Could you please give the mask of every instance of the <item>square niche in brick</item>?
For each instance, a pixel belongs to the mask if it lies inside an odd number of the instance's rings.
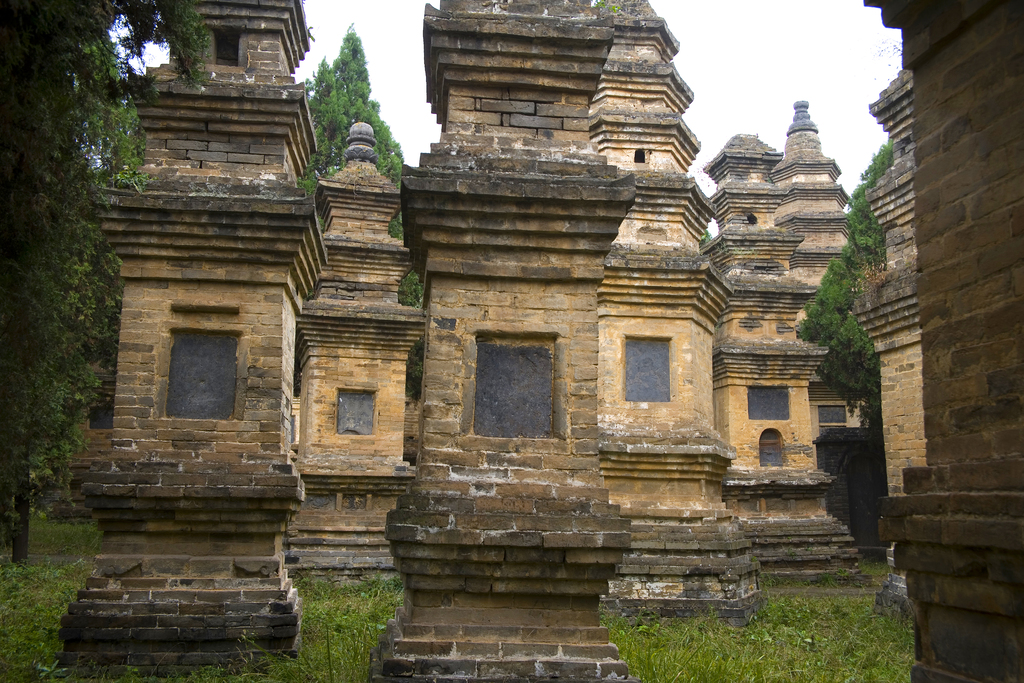
[[[670,361],[669,341],[635,340],[625,340],[625,390],[626,400],[632,402],[671,402]]]
[[[106,430],[113,429],[114,410],[112,405],[105,405],[92,408],[89,414],[89,429],[94,430]]]
[[[846,410],[844,406],[818,406],[818,420],[820,425],[846,425]]]
[[[238,340],[234,336],[184,333],[177,333],[173,335],[168,380],[168,390],[166,408],[166,416],[193,419],[228,419],[232,417],[235,403],[237,355]]]
[[[790,420],[789,395],[789,389],[785,386],[755,387],[748,387],[748,418],[752,420]]]
[[[476,435],[509,438],[523,437],[532,438],[549,438],[552,433],[552,407],[553,358],[551,349],[546,346],[483,342],[477,344],[477,365],[474,426]]]
[[[375,402],[373,392],[357,392],[339,391],[337,409],[337,433],[344,435],[371,435],[373,431],[374,406]]]

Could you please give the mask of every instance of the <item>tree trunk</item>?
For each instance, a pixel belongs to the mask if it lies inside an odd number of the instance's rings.
[[[24,497],[18,496],[15,501],[15,509],[19,518],[18,528],[16,530],[12,545],[12,561],[15,563],[22,563],[27,562],[28,558],[29,529],[30,509],[30,501],[28,497]]]

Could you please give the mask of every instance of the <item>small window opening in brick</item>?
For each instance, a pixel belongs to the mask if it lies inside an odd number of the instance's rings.
[[[748,225],[749,224],[754,225],[758,223],[756,216],[753,214],[748,214],[746,218],[747,218]]]
[[[646,163],[646,152],[641,149],[635,151],[634,158],[635,163]]]
[[[239,66],[239,59],[240,33],[236,32],[224,31],[214,31],[215,56],[217,65],[224,66]]]
[[[759,464],[763,467],[779,467],[783,465],[782,456],[782,441],[781,434],[776,430],[770,429],[764,431],[761,435],[759,441]]]

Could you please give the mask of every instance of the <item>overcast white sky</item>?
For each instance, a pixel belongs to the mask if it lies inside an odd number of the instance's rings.
[[[887,138],[867,109],[900,69],[900,32],[882,27],[879,9],[865,8],[859,0],[649,0],[682,45],[674,65],[695,94],[695,101],[684,118],[703,145],[692,172],[704,166],[735,133],[752,133],[781,151],[793,116],[792,103],[802,99],[810,101],[810,114],[819,127],[825,154],[836,159],[844,172],[839,181],[851,192],[872,155]],[[420,154],[439,139],[440,129],[426,102],[422,41],[423,0],[305,0],[306,17],[315,41],[296,76],[309,79],[322,59],[334,60],[348,26],[353,25],[363,42],[369,65],[373,98],[380,102],[382,116],[401,145],[408,165],[417,166]]]

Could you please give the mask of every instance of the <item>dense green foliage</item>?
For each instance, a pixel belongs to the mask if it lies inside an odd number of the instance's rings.
[[[913,660],[912,624],[871,614],[872,595],[828,597],[774,596],[769,588],[767,604],[745,628],[730,627],[714,619],[674,620],[633,625],[620,618],[605,619],[611,635],[634,676],[647,683],[716,683],[794,681],[798,683],[883,682],[906,680]],[[304,602],[302,645],[298,659],[275,659],[263,667],[246,663],[231,673],[208,667],[186,678],[189,683],[214,682],[355,683],[365,681],[370,650],[401,601],[401,584],[393,578],[343,586],[302,580],[297,585]],[[31,681],[50,676],[60,642],[56,636],[60,617],[90,572],[85,562],[61,567],[46,565],[28,567],[0,566],[0,679],[8,682]],[[90,525],[64,525],[82,537],[80,550],[90,543]],[[137,674],[116,679],[123,683],[147,681]],[[34,538],[33,553],[43,549]]]
[[[371,92],[368,66],[362,42],[351,26],[345,36],[338,56],[330,66],[325,59],[321,62],[313,79],[306,82],[309,105],[314,124],[317,147],[305,175],[298,183],[309,193],[314,192],[317,177],[332,175],[345,166],[344,154],[351,125],[357,122],[365,122],[373,127],[377,143],[375,149],[379,156],[377,167],[380,172],[397,184],[400,180],[403,158],[400,146],[393,138],[389,127],[380,117],[380,104],[369,97]]]
[[[829,351],[817,372],[820,378],[847,403],[848,410],[857,411],[874,440],[881,442],[882,436],[880,362],[871,340],[852,313],[854,301],[862,292],[866,280],[873,275],[877,276],[885,266],[885,247],[884,234],[870,208],[866,194],[892,165],[892,146],[888,142],[874,156],[870,165],[861,175],[861,182],[851,197],[848,216],[849,239],[840,257],[830,263],[815,298],[806,307],[807,317],[801,325],[801,338],[828,347]]]
[[[116,350],[120,297],[119,264],[96,225],[97,186],[125,182],[135,184],[131,168],[142,152],[130,100],[154,93],[151,82],[130,67],[148,41],[168,43],[184,79],[196,80],[207,38],[193,0],[123,0],[114,4],[101,0],[0,0],[0,357],[0,435],[5,465],[0,471],[0,529],[8,538],[14,527],[14,500],[27,500],[45,486],[66,480],[68,458],[83,445],[79,428],[97,385],[92,366],[111,366]],[[119,36],[115,44],[110,37],[113,28]]]

